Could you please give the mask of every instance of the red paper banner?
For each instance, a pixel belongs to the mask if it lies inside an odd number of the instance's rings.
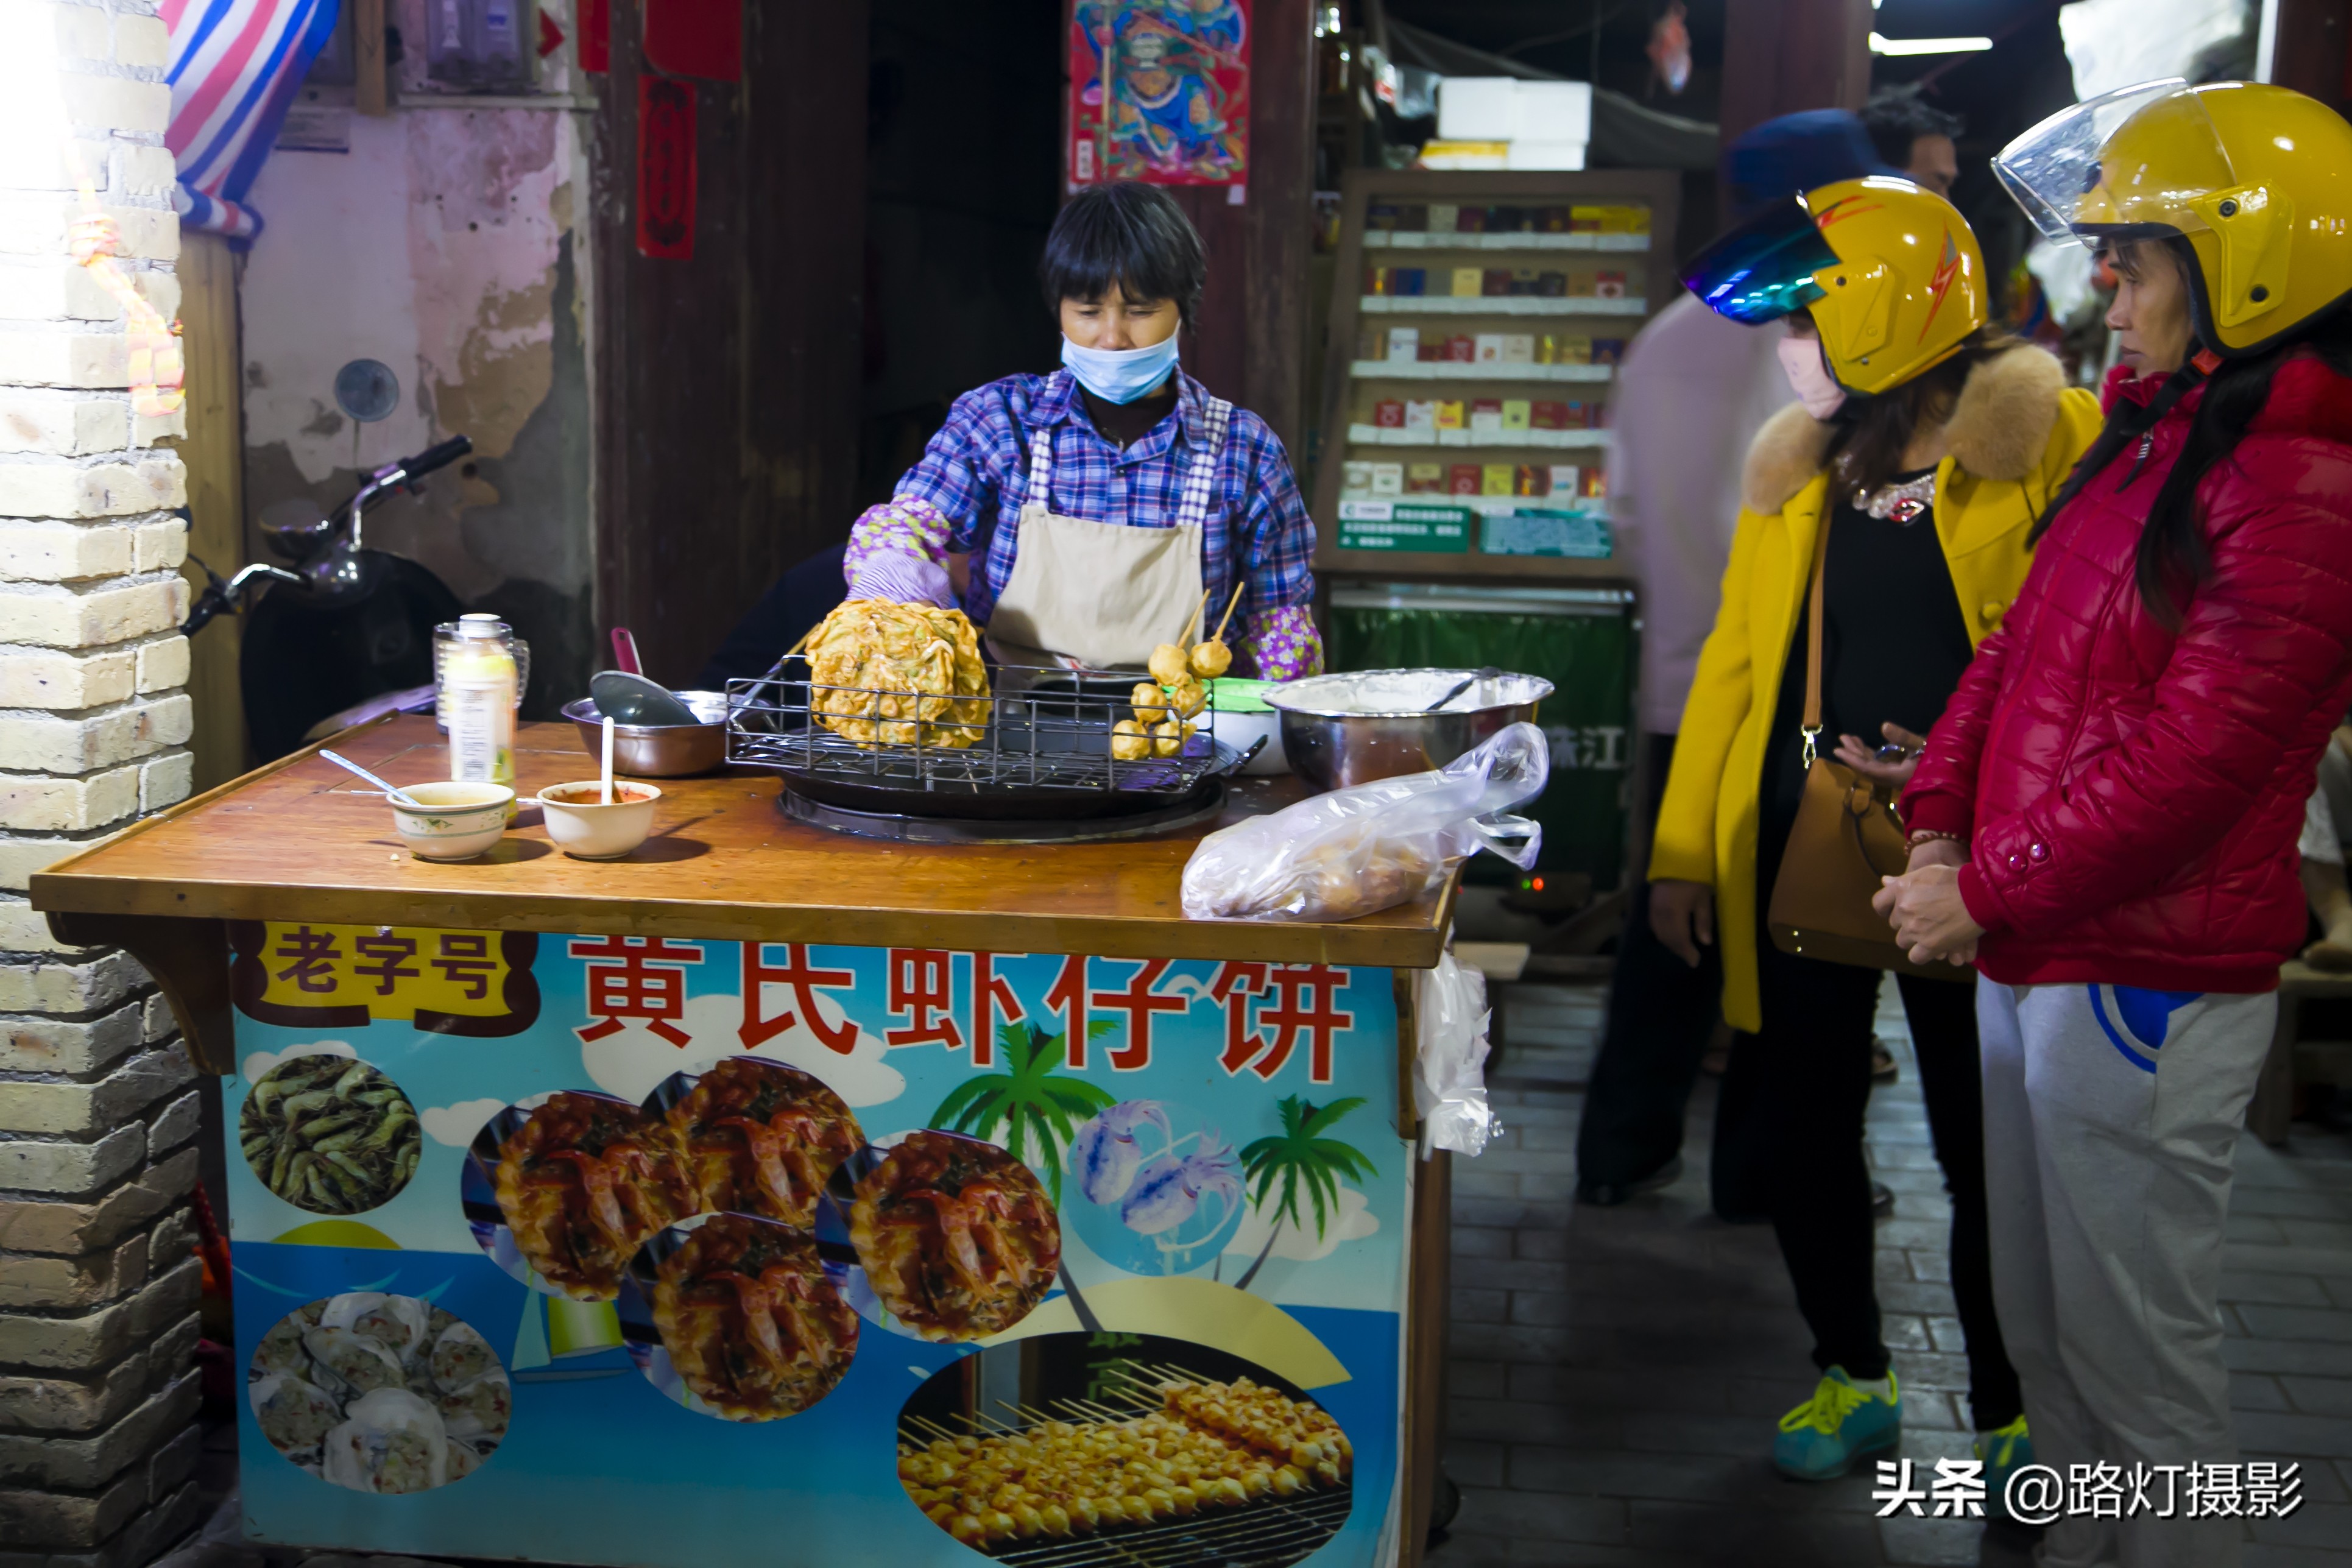
[[[1124,178],[1160,184],[1242,185],[1246,183],[1250,0],[1075,0],[1070,41],[1070,179],[1074,184]]]
[[[654,67],[667,74],[727,81],[740,79],[743,28],[740,0],[644,0],[645,52]]]
[[[654,258],[691,259],[696,216],[696,93],[690,84],[645,73],[639,78],[636,242],[639,254]]]
[[[609,0],[577,0],[575,21],[579,33],[577,47],[580,67],[585,72],[603,73],[609,70],[610,56]]]

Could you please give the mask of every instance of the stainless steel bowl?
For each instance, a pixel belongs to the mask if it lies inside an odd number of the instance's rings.
[[[1286,683],[1265,693],[1265,700],[1281,711],[1281,741],[1294,772],[1319,791],[1442,767],[1511,723],[1534,719],[1538,702],[1555,690],[1551,682],[1533,676],[1507,673],[1475,681],[1436,713],[1424,710],[1475,670],[1422,668],[1377,670],[1328,675]]]
[[[712,771],[725,762],[727,699],[723,692],[683,690],[675,693],[701,721],[690,725],[648,726],[620,724],[614,725],[614,766],[616,773],[638,777],[684,777]],[[584,698],[565,705],[561,713],[574,723],[591,759],[601,759],[602,717],[593,698]]]

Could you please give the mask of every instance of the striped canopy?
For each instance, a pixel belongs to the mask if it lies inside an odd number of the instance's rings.
[[[341,0],[161,0],[160,14],[170,32],[169,81],[173,97],[166,142],[177,163],[179,186],[174,201],[184,226],[248,240],[261,229],[261,219],[243,200],[270,150],[295,92],[335,26]]]

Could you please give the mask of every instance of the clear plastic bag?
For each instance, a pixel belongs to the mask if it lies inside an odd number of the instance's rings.
[[[1541,845],[1541,828],[1529,819],[1502,815],[1541,794],[1549,775],[1546,737],[1532,722],[1512,724],[1441,770],[1394,777],[1329,793],[1213,833],[1198,845],[1181,876],[1181,904],[1188,918],[1348,920],[1402,903],[1441,883],[1462,861],[1485,847],[1524,868],[1532,866]]]
[[[1489,1052],[1489,1012],[1483,973],[1460,964],[1449,950],[1433,969],[1413,973],[1415,1012],[1418,1028],[1412,1090],[1423,1130],[1422,1153],[1424,1160],[1434,1148],[1476,1157],[1501,1128],[1488,1102],[1482,1068]]]

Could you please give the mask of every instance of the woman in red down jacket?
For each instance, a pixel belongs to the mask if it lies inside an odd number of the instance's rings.
[[[1995,1302],[2042,1463],[2147,1466],[2149,1505],[2123,1519],[2059,1518],[2042,1543],[2047,1568],[2237,1563],[2240,1521],[2191,1517],[2184,1467],[2234,1462],[2217,1295],[2234,1145],[2273,1032],[2278,970],[2305,934],[2295,844],[2318,755],[2352,697],[2352,334],[2341,304],[2352,280],[2352,126],[2314,100],[2270,86],[2139,87],[2066,110],[2005,149],[1995,168],[2047,235],[2093,243],[2119,278],[2111,312],[2125,363],[2108,381],[2108,424],[2053,505],[2024,587],[2000,631],[1985,641],[1932,734],[1903,803],[1914,855],[1877,900],[1915,957],[1977,964]]]

